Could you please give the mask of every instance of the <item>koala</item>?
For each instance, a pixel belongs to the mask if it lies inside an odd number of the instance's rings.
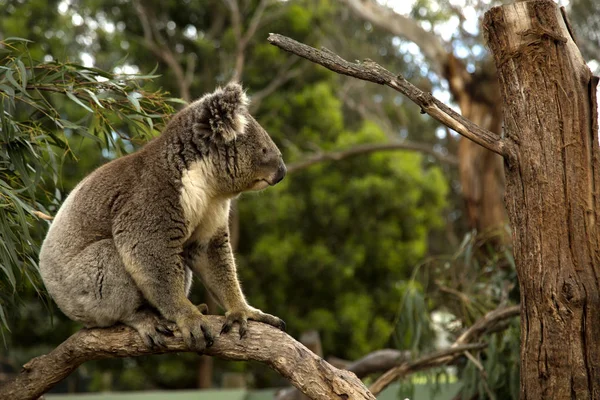
[[[66,198],[53,220],[40,251],[39,265],[43,281],[50,295],[67,316],[87,327],[106,327],[120,322],[136,329],[148,346],[164,345],[164,334],[170,334],[176,325],[189,349],[200,351],[212,344],[213,338],[201,310],[188,299],[193,274],[198,275],[209,292],[226,311],[226,318],[221,333],[227,333],[235,323],[239,324],[240,338],[246,334],[248,320],[260,321],[285,330],[285,321],[250,306],[245,299],[238,279],[229,236],[228,221],[231,199],[246,191],[262,190],[281,181],[287,172],[281,153],[267,133],[248,112],[249,101],[240,84],[230,83],[190,104],[174,116],[161,134],[138,151],[105,164],[83,179]]]

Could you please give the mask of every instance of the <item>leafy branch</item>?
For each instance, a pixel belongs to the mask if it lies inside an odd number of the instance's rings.
[[[173,110],[171,103],[180,102],[159,90],[149,91],[144,88],[146,82],[156,77],[153,73],[142,75],[120,75],[72,63],[53,62],[45,63],[33,60],[27,48],[28,40],[11,38],[0,41],[0,210],[0,332],[1,336],[8,327],[5,306],[14,303],[14,294],[25,276],[36,288],[38,238],[32,237],[32,229],[39,221],[40,213],[49,214],[47,207],[55,207],[57,191],[49,188],[57,185],[59,178],[57,171],[64,156],[75,156],[67,138],[78,136],[87,140],[93,140],[110,154],[119,155],[130,151],[132,144],[155,136]]]

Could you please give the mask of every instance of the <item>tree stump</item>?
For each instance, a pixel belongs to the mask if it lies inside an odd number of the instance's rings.
[[[600,174],[596,95],[596,81],[581,56],[564,13],[551,1],[537,0],[493,8],[485,14],[484,31],[496,64],[504,105],[506,204],[512,230],[515,257],[521,292],[521,399],[600,399],[600,304],[599,287],[600,265],[600,238],[598,233]]]

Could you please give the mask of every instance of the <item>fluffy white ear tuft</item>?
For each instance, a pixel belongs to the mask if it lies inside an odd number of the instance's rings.
[[[200,109],[200,120],[206,124],[209,128],[213,137],[228,142],[234,139],[239,134],[243,134],[247,121],[247,117],[249,101],[242,87],[239,83],[229,83],[223,88],[218,88],[212,93],[205,95],[191,105]]]

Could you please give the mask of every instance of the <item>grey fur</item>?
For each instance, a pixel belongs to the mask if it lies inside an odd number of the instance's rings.
[[[163,343],[160,334],[175,328],[168,321],[174,322],[190,348],[201,350],[213,340],[205,325],[201,312],[187,298],[191,284],[192,271],[200,276],[207,289],[225,309],[227,318],[222,331],[228,331],[234,322],[240,323],[240,336],[244,335],[247,319],[259,320],[284,329],[283,321],[248,305],[242,293],[229,240],[228,223],[230,199],[247,190],[259,190],[279,182],[285,174],[285,167],[279,150],[265,131],[247,111],[248,101],[240,85],[231,84],[203,97],[176,114],[161,135],[135,153],[107,163],[85,178],[66,199],[51,225],[40,252],[41,274],[48,291],[65,314],[88,327],[104,327],[120,322],[134,327],[149,345]]]

